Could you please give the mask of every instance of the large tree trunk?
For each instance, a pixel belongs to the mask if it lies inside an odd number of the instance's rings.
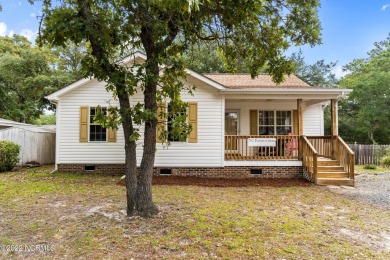
[[[127,216],[133,216],[137,214],[136,203],[137,174],[136,151],[136,145],[135,141],[130,141],[131,134],[133,133],[133,126],[131,117],[126,116],[126,111],[130,106],[129,97],[126,91],[117,91],[123,94],[118,94],[120,105],[120,113],[123,119],[122,127],[124,131],[125,147],[125,165],[126,187],[127,209]]]
[[[137,194],[136,198],[137,200],[137,210],[142,217],[149,217],[158,214],[158,208],[154,203],[152,197],[152,179],[156,148],[156,132],[157,118],[145,122],[143,155],[140,167],[140,173],[138,177]],[[155,80],[151,80],[146,83],[144,94],[144,106],[145,110],[153,111],[157,111],[156,95],[157,83]],[[158,75],[159,71],[158,62],[152,58],[146,67],[146,71],[147,75]]]

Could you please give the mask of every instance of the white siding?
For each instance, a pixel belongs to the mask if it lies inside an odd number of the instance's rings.
[[[307,107],[304,108],[303,117],[303,134],[309,136],[322,136],[324,133],[323,112],[322,105],[320,104],[319,104]]]
[[[265,101],[267,100],[251,101],[226,100],[225,109],[228,110],[240,110],[240,124],[239,135],[250,135],[250,124],[249,111],[254,109],[257,110],[295,110],[297,107],[297,103],[295,100],[289,101]],[[303,135],[323,135],[323,113],[322,104],[305,107],[304,106],[303,113]]]
[[[57,132],[58,144],[57,164],[72,163],[124,163],[124,150],[123,133],[121,129],[118,132],[116,143],[97,142],[93,143],[83,143],[79,142],[79,132],[80,110],[80,106],[87,106],[94,107],[98,105],[107,106],[107,102],[111,102],[112,105],[118,105],[117,101],[113,100],[112,95],[105,90],[105,84],[94,80],[89,83],[63,96],[59,102],[57,112],[60,125]]]
[[[79,143],[79,120],[80,106],[107,106],[108,101],[113,105],[118,106],[118,102],[112,99],[112,95],[105,90],[105,84],[95,81],[91,82],[63,96],[58,105],[58,118],[61,126],[57,134],[58,140],[58,152],[57,163],[61,164],[68,163],[124,163],[124,140],[122,128],[120,128],[117,135],[117,142],[113,143],[99,142]],[[188,82],[189,85],[196,85],[194,96],[184,93],[182,99],[186,101],[198,102],[198,143],[190,143],[172,142],[170,147],[164,149],[162,144],[157,144],[157,151],[156,155],[155,166],[176,166],[180,167],[201,166],[211,166],[218,167],[223,165],[223,159],[221,151],[223,146],[222,142],[223,132],[222,128],[223,110],[223,105],[222,98],[217,90],[197,80],[193,79]],[[142,156],[142,147],[143,141],[142,139],[137,142],[137,162],[139,166]],[[140,92],[131,98],[131,103],[142,102],[143,98],[142,93]],[[141,127],[141,136],[143,137],[143,127]]]

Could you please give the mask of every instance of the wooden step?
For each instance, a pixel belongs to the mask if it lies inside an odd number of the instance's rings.
[[[348,178],[348,173],[347,173],[343,171],[334,172],[322,171],[320,173],[320,170],[317,174],[317,177],[320,178]]]
[[[338,166],[334,165],[329,165],[331,166],[318,166],[318,172],[340,172],[344,171],[344,167],[343,167],[339,165]]]
[[[354,186],[354,179],[344,178],[318,178],[317,177],[316,184],[321,185],[328,185],[345,186]]]
[[[332,160],[328,159],[330,160],[318,160],[318,161],[317,165],[320,166],[340,166],[340,161],[336,160]]]

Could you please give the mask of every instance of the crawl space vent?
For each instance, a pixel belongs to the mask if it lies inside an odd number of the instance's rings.
[[[251,169],[250,171],[252,175],[257,175],[262,174],[262,169]]]
[[[171,175],[172,173],[172,169],[160,169],[160,175]]]

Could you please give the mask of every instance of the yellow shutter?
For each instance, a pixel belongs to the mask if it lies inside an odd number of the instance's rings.
[[[81,106],[80,109],[80,119],[79,138],[79,142],[88,142],[88,130],[89,112],[89,107],[87,106]]]
[[[160,139],[159,138],[159,137],[162,131],[166,129],[166,120],[164,115],[161,115],[162,112],[166,113],[166,103],[162,102],[163,103],[158,104],[157,111],[157,121],[158,121],[156,129],[156,141],[157,143],[161,143],[164,141]]]
[[[191,102],[189,103],[188,116],[188,123],[192,126],[192,130],[188,138],[188,143],[197,143],[198,141],[198,121],[197,123],[198,118],[197,114],[198,106],[196,102]]]
[[[116,142],[117,135],[116,131],[117,132],[115,128],[108,128],[107,131],[107,142]],[[109,112],[108,115],[109,116],[110,116]]]
[[[257,135],[258,133],[258,111],[256,110],[250,110],[250,135]]]
[[[299,134],[299,125],[298,112],[297,110],[293,110],[293,134],[297,134],[295,135]]]

